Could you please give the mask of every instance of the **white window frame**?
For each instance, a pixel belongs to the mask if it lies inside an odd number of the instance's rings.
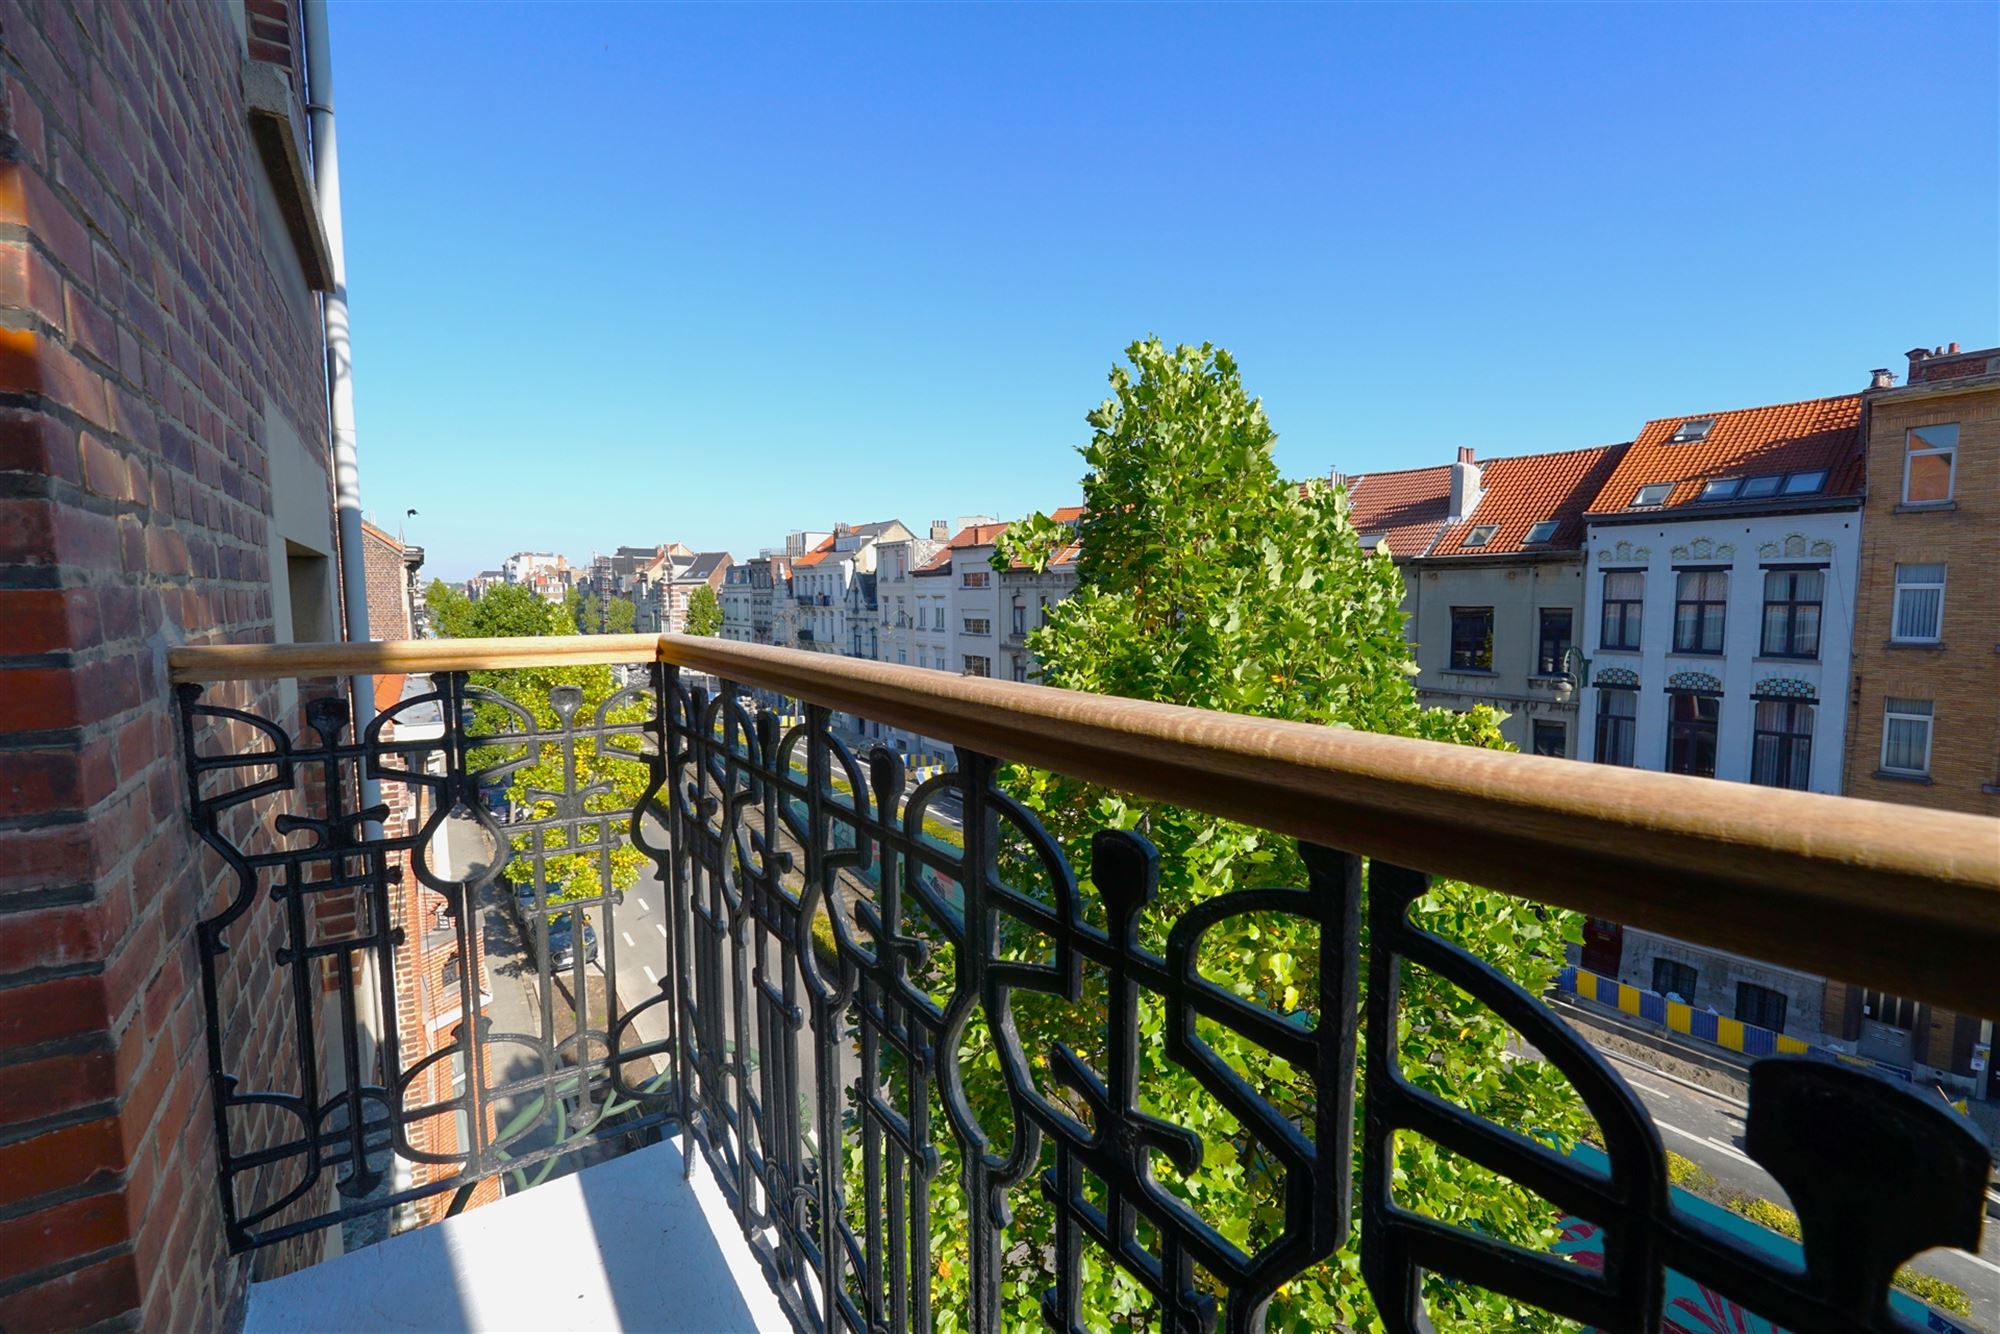
[[[1890,640],[1895,643],[1932,644],[1941,642],[1946,573],[1936,582],[1905,582],[1902,573],[1906,566],[1899,562],[1895,567],[1894,574]],[[1937,615],[1933,633],[1927,636],[1899,634],[1902,622],[1901,609],[1905,590],[1913,592],[1935,590],[1937,595]],[[1933,564],[1943,567],[1945,562],[1912,562],[1911,566]]]
[[[1952,422],[1913,427],[1906,430],[1902,487],[1902,504],[1939,505],[1951,503],[1955,498],[1955,469],[1959,440],[1958,423]],[[1910,483],[1911,461],[1917,457],[1932,457],[1941,454],[1946,455],[1948,464],[1946,495],[1940,499],[1914,501],[1910,500]],[[1919,432],[1941,426],[1953,427],[1953,444],[1917,450],[1909,447],[1910,438]]]
[[[1893,711],[1888,706],[1892,697],[1885,697],[1885,709],[1880,764],[1882,772],[1897,775],[1926,777],[1930,776],[1935,727],[1935,701],[1926,701],[1932,704],[1932,712],[1921,714]],[[1921,721],[1924,727],[1924,744],[1923,767],[1918,769],[1893,768],[1888,761],[1890,723],[1897,720],[1914,722]]]

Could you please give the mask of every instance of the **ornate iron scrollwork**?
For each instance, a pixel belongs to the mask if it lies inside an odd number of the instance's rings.
[[[648,681],[590,710],[560,686],[543,717],[446,675],[422,702],[444,714],[435,740],[398,739],[395,709],[353,741],[337,704],[313,705],[307,738],[182,691],[195,825],[234,873],[233,896],[199,927],[227,1226],[244,1248],[547,1159],[628,1129],[679,1128],[685,1159],[709,1161],[772,1285],[801,1330],[930,1331],[948,1300],[965,1329],[994,1332],[1022,1318],[1002,1279],[1034,1281],[1030,1319],[1066,1332],[1091,1329],[1083,1257],[1125,1274],[1163,1330],[1260,1330],[1274,1293],[1350,1241],[1357,1046],[1373,1051],[1362,1091],[1361,1272],[1387,1329],[1423,1331],[1425,1274],[1485,1287],[1609,1332],[1658,1330],[1668,1272],[1682,1273],[1798,1332],[1898,1329],[1885,1296],[1896,1265],[1924,1248],[1976,1243],[1986,1151],[1945,1111],[1859,1072],[1780,1058],[1754,1067],[1747,1147],[1797,1203],[1806,1241],[1803,1271],[1754,1254],[1674,1206],[1658,1131],[1625,1081],[1538,999],[1463,949],[1412,925],[1409,909],[1431,883],[1421,872],[1305,846],[1305,885],[1230,891],[1157,922],[1158,854],[1134,831],[1098,832],[1081,882],[1056,839],[1000,785],[994,758],[961,750],[955,769],[914,783],[886,748],[858,757],[820,705],[785,723],[728,682],[712,695],[659,664]],[[563,906],[602,914],[609,1016],[577,1033],[491,1031],[466,968],[453,1045],[406,1068],[391,1027],[373,1070],[351,1043],[367,976],[388,1015],[404,993],[393,921],[399,862],[442,899],[465,958],[479,957],[474,924],[507,886],[503,868],[585,848],[604,861],[629,842],[658,870],[657,983],[639,999],[618,996],[619,894],[609,889]],[[1404,966],[1428,968],[1490,1008],[1567,1075],[1598,1124],[1609,1167],[1600,1170],[1410,1084],[1399,1068],[1397,1037]],[[1601,1267],[1525,1252],[1402,1208],[1391,1191],[1397,1133],[1422,1135],[1602,1229]],[[1256,1235],[1226,1233],[1182,1185],[1218,1147],[1148,1108],[1147,1079],[1169,1069],[1230,1118],[1233,1151],[1255,1153],[1275,1204]],[[1214,983],[1200,965],[1212,929],[1250,913],[1291,922],[1314,938],[1309,996],[1288,1014]],[[447,1113],[465,1116],[471,1139],[421,1189],[384,1181],[392,1156],[429,1162],[408,1133],[416,1120]],[[245,1044],[224,1020],[273,1019],[280,981],[292,1012],[285,1072],[244,1088]],[[584,745],[646,770],[637,806],[611,812],[578,761]],[[418,827],[392,835],[360,800],[362,778],[421,793]],[[483,828],[499,855],[474,869],[439,860],[441,832],[453,811]],[[554,767],[526,810],[487,811],[493,784],[537,761]],[[418,1075],[448,1056],[478,1074],[450,1099],[411,1103]],[[499,1123],[493,1107],[535,1099],[564,1129],[553,1142]],[[1217,1044],[1281,1062],[1300,1082],[1281,1098]],[[344,893],[362,905],[351,931],[327,935],[314,906]],[[490,1052],[510,1042],[534,1054],[527,1072],[496,1077]],[[521,922],[546,947],[548,901],[535,890]],[[247,728],[251,744],[222,754],[200,748],[228,725]],[[668,1074],[636,1084],[624,1072],[634,1057],[666,1061]],[[237,953],[243,943],[270,945],[275,981]],[[1359,998],[1364,879],[1370,939],[1366,1003]],[[1032,1206],[1047,1228],[1030,1247],[1015,1212]],[[632,1122],[609,1125],[602,1111],[614,1097],[636,1109]],[[278,910],[267,936],[247,930],[265,898]],[[326,1011],[351,1041],[322,1053]],[[538,980],[545,1018],[556,1006],[547,969]],[[580,957],[571,969],[574,997],[588,992]]]
[[[653,689],[623,690],[584,717],[580,692],[560,685],[549,693],[554,725],[540,727],[527,709],[451,674],[380,715],[353,739],[345,701],[322,698],[307,705],[305,739],[255,714],[204,703],[200,686],[181,687],[181,713],[192,822],[229,869],[230,895],[219,912],[197,923],[225,1226],[234,1249],[249,1249],[451,1191],[460,1206],[473,1186],[501,1172],[526,1172],[598,1139],[656,1132],[679,1114],[670,1081],[632,1082],[631,1072],[669,1052],[670,1031],[648,1040],[638,1031],[672,1019],[666,994],[620,998],[615,967],[606,967],[604,1006],[560,1034],[556,969],[536,969],[535,1032],[492,1023],[479,984],[488,941],[505,902],[546,961],[552,915],[580,937],[580,918],[595,917],[607,965],[616,962],[618,893],[603,891],[550,902],[541,872],[553,847],[594,849],[605,862],[645,819],[648,807],[605,809],[603,786],[579,780],[585,746],[609,763],[638,765],[658,789],[660,730]],[[438,897],[456,965],[421,984],[447,987],[425,1029],[449,1037],[430,1052],[404,1051],[400,1012],[415,999],[404,924],[418,887]],[[496,816],[486,798],[520,767],[542,762],[558,780],[523,809]],[[451,868],[442,858],[445,825],[455,814],[460,830],[483,829],[490,860]],[[455,1149],[426,1148],[415,1128],[447,1117],[456,1123]],[[572,998],[590,995],[580,943],[566,981]],[[416,794],[414,825],[384,829],[405,794]],[[534,870],[519,893],[502,873],[517,856]],[[396,730],[421,712],[433,724],[414,740]],[[396,800],[362,805],[365,779]],[[429,1091],[448,1067],[452,1092],[436,1097]],[[503,727],[475,727],[478,707]]]
[[[1921,1329],[1889,1311],[1890,1279],[1901,1264],[1932,1246],[1977,1247],[1989,1158],[1971,1127],[1945,1108],[1871,1074],[1796,1057],[1770,1057],[1753,1065],[1745,1150],[1779,1182],[1798,1208],[1807,1262],[1802,1273],[1711,1229],[1672,1204],[1659,1134],[1638,1096],[1571,1027],[1498,971],[1409,921],[1409,906],[1429,889],[1429,876],[1377,861],[1370,868],[1370,950],[1366,1040],[1370,1052],[1394,1052],[1404,963],[1435,970],[1503,1018],[1568,1077],[1598,1123],[1610,1164],[1604,1175],[1510,1128],[1498,1127],[1408,1083],[1394,1058],[1370,1060],[1366,1076],[1361,1265],[1386,1326],[1395,1334],[1429,1331],[1420,1282],[1426,1270],[1494,1290],[1612,1334],[1658,1330],[1668,1271],[1679,1273],[1785,1329],[1807,1334]],[[1441,1224],[1396,1204],[1390,1184],[1397,1131],[1412,1131],[1528,1188],[1565,1212],[1594,1223],[1604,1238],[1602,1266],[1590,1269]]]

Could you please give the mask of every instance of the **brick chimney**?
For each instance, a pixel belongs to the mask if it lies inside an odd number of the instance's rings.
[[[1450,517],[1456,520],[1469,516],[1476,508],[1481,497],[1481,466],[1476,461],[1473,447],[1460,447],[1450,475],[1449,508]]]
[[[951,535],[947,521],[942,519],[932,520],[929,527],[930,539],[939,542],[948,541]]]
[[[1886,368],[1876,368],[1871,371],[1870,390],[1885,390],[1894,387],[1895,376]]]
[[[1909,361],[1908,385],[1990,374],[2000,371],[2000,348],[1962,352],[1960,344],[1954,342],[1948,345],[1929,349],[1913,348],[1907,354]]]

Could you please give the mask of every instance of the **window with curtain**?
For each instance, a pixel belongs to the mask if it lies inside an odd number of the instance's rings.
[[[1881,767],[1885,772],[1909,775],[1928,775],[1934,714],[1933,701],[1889,696],[1885,701],[1885,713]]]
[[[1759,785],[1804,790],[1808,785],[1815,706],[1803,700],[1759,700],[1755,707],[1751,781]]]
[[[1766,570],[1765,579],[1763,628],[1761,654],[1773,657],[1814,658],[1818,656],[1823,605],[1824,571],[1816,569]]]
[[[1640,629],[1643,604],[1645,575],[1641,570],[1608,571],[1604,573],[1600,648],[1638,649],[1640,645]]]
[[[1637,696],[1635,691],[1623,689],[1608,689],[1599,687],[1597,700],[1595,760],[1600,763],[1631,767],[1635,761],[1636,719]]]
[[[1674,651],[1680,653],[1720,654],[1723,650],[1728,578],[1727,571],[1680,571],[1676,577],[1676,594]]]
[[[1669,692],[1667,767],[1669,772],[1712,778],[1715,774],[1716,744],[1720,696],[1684,690]]]
[[[1895,587],[1891,637],[1894,642],[1915,643],[1936,643],[1941,637],[1942,603],[1946,566],[1939,564],[1898,564],[1895,568]]]
[[[1554,675],[1562,672],[1565,652],[1573,643],[1573,611],[1568,608],[1541,608],[1539,612],[1537,670],[1540,675]]]

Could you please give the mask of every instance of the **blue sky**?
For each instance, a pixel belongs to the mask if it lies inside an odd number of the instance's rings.
[[[407,507],[434,574],[459,579],[520,549],[590,551],[672,539],[742,555],[832,522],[1018,513],[1075,501],[1087,412],[1124,345],[1145,334],[1230,347],[1279,432],[1278,460],[1293,475],[1407,466],[1630,439],[1647,417],[1848,392],[1916,344],[2000,342],[2000,7],[1159,7],[486,7],[340,3],[332,15],[365,505],[391,526]]]

